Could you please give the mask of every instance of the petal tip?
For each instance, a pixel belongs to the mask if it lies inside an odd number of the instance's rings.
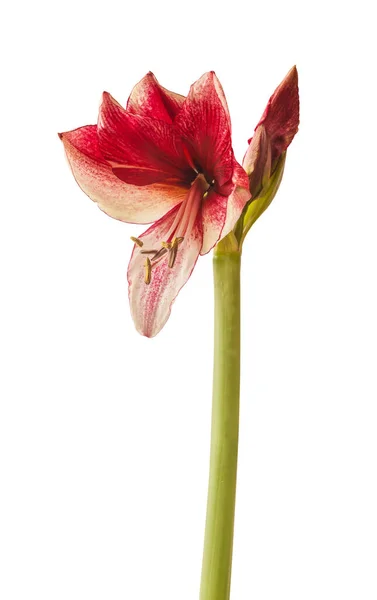
[[[284,80],[282,81],[281,86],[285,86],[298,91],[298,73],[296,65],[294,65],[289,71],[286,76]]]
[[[109,92],[105,91],[103,91],[102,94],[102,104],[113,103],[119,104],[117,102]]]
[[[288,72],[275,91],[271,98],[272,101],[276,100],[288,102],[292,104],[298,95],[298,72],[295,64]],[[283,95],[287,93],[291,96],[288,98]]]
[[[298,130],[299,124],[299,113],[300,107],[298,81],[298,72],[295,64],[288,72],[285,77],[278,86],[269,100],[265,110],[255,130],[256,131],[263,123],[265,127],[272,144],[273,156],[273,160],[277,159],[289,146]]]

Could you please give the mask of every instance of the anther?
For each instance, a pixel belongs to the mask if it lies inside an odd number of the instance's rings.
[[[163,248],[170,249],[172,245],[172,244],[173,243],[169,242],[162,241],[161,244]]]
[[[169,252],[168,267],[171,268],[173,267],[176,259],[178,247],[178,242],[177,244],[175,239]]]
[[[169,251],[165,248],[163,247],[158,251],[157,251],[155,255],[154,255],[152,260],[156,260],[160,258]]]
[[[144,280],[146,284],[150,284],[151,280],[152,266],[150,259],[147,257],[144,265],[145,267],[145,271]]]
[[[139,238],[131,236],[131,238],[130,238],[137,246],[141,247],[143,246],[143,242]]]

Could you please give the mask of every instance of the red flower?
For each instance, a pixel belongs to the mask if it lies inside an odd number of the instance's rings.
[[[165,89],[159,84],[152,73],[148,74],[134,87],[125,110],[108,93],[104,93],[97,126],[87,126],[60,135],[75,178],[82,189],[107,214],[117,219],[131,223],[155,223],[139,238],[134,238],[135,244],[128,270],[129,294],[131,309],[137,330],[148,337],[156,335],[168,319],[173,301],[190,276],[199,255],[207,253],[218,241],[232,230],[250,196],[248,176],[235,159],[231,144],[231,128],[229,114],[223,90],[215,74],[211,72],[205,74],[192,86],[186,98]]]

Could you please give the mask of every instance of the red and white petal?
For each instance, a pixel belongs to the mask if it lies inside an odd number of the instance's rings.
[[[108,93],[104,93],[99,115],[98,128],[99,147],[105,159],[115,168],[124,168],[122,179],[128,183],[133,183],[135,179],[127,180],[127,167],[134,169],[141,168],[143,172],[150,171],[147,181],[151,183],[155,174],[155,182],[170,178],[185,181],[191,170],[185,158],[181,139],[172,126],[164,121],[141,116],[128,112],[119,105]]]
[[[112,217],[119,220],[132,223],[148,223],[153,222],[183,200],[186,190],[181,187],[160,183],[139,188],[132,185],[128,185],[115,176],[110,166],[104,159],[99,149],[96,125],[91,125],[60,134],[72,172],[79,186],[92,200],[98,204],[99,208]]]
[[[195,83],[191,87],[187,97],[174,121],[174,125],[184,138],[189,152],[192,156],[193,160],[199,164],[207,178],[216,179],[217,191],[221,191],[221,186],[231,180],[233,169],[233,155],[231,145],[231,129],[229,113],[222,88],[214,72],[210,72],[205,74]]]
[[[231,189],[228,196],[221,195],[211,190],[208,195],[203,201],[202,213],[203,225],[203,245],[201,251],[202,255],[210,251],[217,242],[228,234],[234,227],[241,214],[246,203],[250,200],[251,196],[249,189],[249,179],[244,169],[234,159],[234,168]]]
[[[263,124],[258,126],[253,137],[250,141],[249,146],[244,157],[242,165],[249,177],[249,188],[252,195],[254,198],[259,192],[265,178],[269,178],[271,169],[271,153],[272,155],[271,143],[266,132],[264,125]]]
[[[207,196],[203,199],[202,212],[203,242],[201,250],[201,255],[208,253],[213,248],[220,238],[226,220],[228,197],[217,193],[214,189],[213,189],[208,192]]]
[[[128,112],[142,116],[149,117],[171,123],[183,104],[185,97],[170,91],[160,85],[153,73],[150,72],[143,77],[139,83],[135,85],[128,100],[127,107]]]
[[[135,246],[129,265],[128,271],[129,297],[131,312],[136,328],[143,336],[154,337],[162,328],[168,319],[171,311],[171,307],[178,293],[189,278],[198,258],[202,242],[201,220],[197,218],[194,227],[189,237],[185,239],[179,246],[174,266],[169,269],[167,257],[163,257],[159,263],[152,268],[151,281],[148,285],[144,280],[144,266],[146,255],[140,254],[140,248]],[[140,236],[144,244],[143,249],[161,248],[161,243],[167,236],[179,207],[177,206]]]
[[[222,232],[221,238],[224,238],[235,226],[246,204],[251,198],[251,194],[249,188],[249,179],[246,172],[244,170],[237,162],[235,164],[233,180],[234,184],[234,188],[228,199],[226,220]]]
[[[169,183],[173,185],[183,185],[188,188],[188,184],[186,184],[176,177],[171,177],[171,174],[161,170],[149,168],[124,165],[121,165],[112,167],[113,174],[126,183],[135,186],[145,186],[162,182]]]
[[[263,166],[266,161],[267,157],[268,139],[265,127],[263,125],[259,125],[256,129],[253,137],[249,141],[249,146],[244,156],[242,166],[249,175],[258,171],[262,177],[263,170]]]
[[[296,67],[293,67],[275,91],[269,100],[266,108],[256,128],[257,129],[259,125],[263,124],[271,141],[272,147],[272,161],[276,160],[288,147],[298,130],[299,122],[299,102],[298,75]]]

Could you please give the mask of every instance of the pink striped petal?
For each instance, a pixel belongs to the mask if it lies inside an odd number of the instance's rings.
[[[234,188],[228,198],[226,218],[221,237],[224,238],[235,226],[246,204],[251,198],[249,187],[249,179],[247,174],[243,168],[235,161],[233,180]]]
[[[208,253],[220,239],[224,238],[234,227],[242,212],[245,205],[250,199],[251,195],[249,189],[249,180],[247,175],[243,168],[234,160],[234,169],[231,190],[229,196],[225,196],[218,194],[212,189],[203,201],[202,216],[203,214],[203,245],[201,251],[201,255]]]
[[[119,105],[108,93],[104,93],[98,121],[98,134],[100,150],[106,160],[115,168],[124,168],[123,180],[131,184],[135,180],[127,181],[127,167],[140,168],[145,172],[149,170],[148,183],[153,181],[152,176],[156,175],[155,181],[160,181],[169,177],[185,181],[192,170],[188,165],[184,153],[181,139],[172,126],[164,121],[141,116],[128,112]]]
[[[272,161],[275,161],[288,147],[298,130],[299,122],[299,104],[298,75],[296,67],[294,66],[277,88],[269,100],[266,108],[256,128],[263,123],[272,145]]]
[[[213,248],[220,238],[226,218],[228,197],[218,193],[212,188],[203,200],[202,211],[203,235],[203,242],[200,254],[203,255],[209,252]]]
[[[180,244],[174,266],[169,268],[166,256],[156,265],[152,269],[151,282],[147,285],[144,280],[144,265],[146,256],[141,253],[139,247],[135,246],[130,261],[128,271],[129,293],[130,307],[136,328],[142,335],[153,337],[160,331],[168,319],[171,311],[171,307],[178,293],[189,278],[198,258],[202,242],[202,233],[200,219],[197,219],[190,236]],[[178,207],[175,208],[149,228],[145,233],[140,236],[144,244],[143,249],[161,249],[161,242],[165,240],[176,215]]]
[[[170,91],[160,85],[153,73],[150,72],[141,79],[141,80],[133,89],[127,103],[127,111],[140,116],[149,117],[171,123],[183,104],[185,97]]]
[[[172,207],[181,202],[187,191],[181,187],[164,184],[155,184],[139,188],[132,185],[128,185],[115,176],[110,166],[104,159],[99,149],[96,125],[80,127],[79,129],[60,134],[73,174],[79,186],[92,200],[98,204],[99,208],[113,218],[130,223],[151,223],[169,211]]]
[[[228,108],[222,88],[214,72],[210,72],[205,74],[195,83],[191,87],[187,97],[174,121],[174,126],[180,131],[186,142],[187,148],[194,162],[204,173],[208,181],[215,179],[217,192],[223,192],[221,187],[231,180],[233,171],[233,156],[231,144],[231,128]]]
[[[252,196],[255,197],[260,191],[263,185],[263,181],[270,176],[271,168],[271,143],[267,135],[264,125],[259,125],[250,143],[243,160],[243,166],[249,177],[249,186]]]

